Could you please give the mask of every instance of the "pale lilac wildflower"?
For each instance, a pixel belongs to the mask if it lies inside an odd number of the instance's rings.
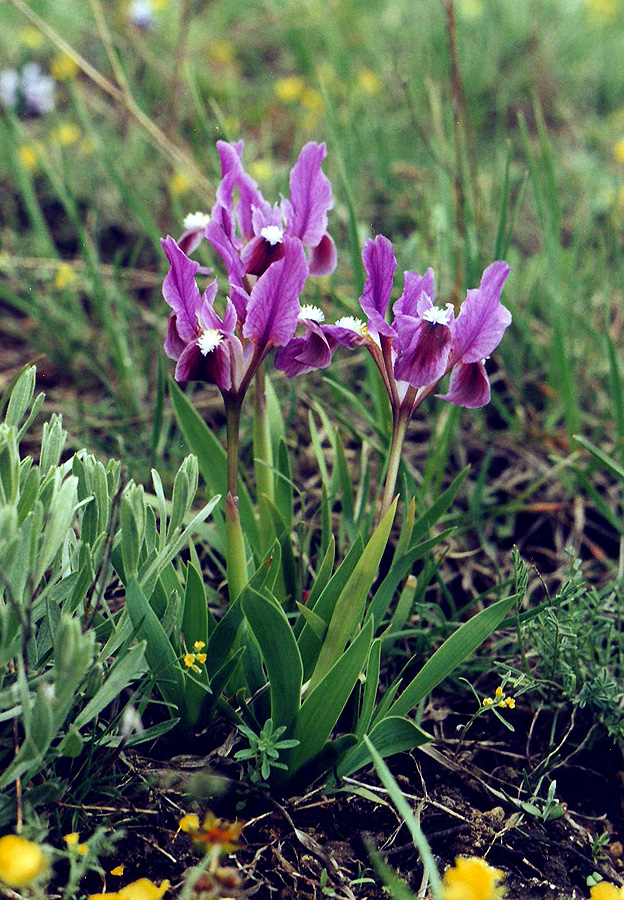
[[[387,322],[386,316],[392,290],[396,259],[391,242],[381,235],[374,240],[368,240],[361,255],[367,276],[360,304],[364,318],[344,317],[331,326],[302,316],[301,323],[307,331],[304,336],[295,338],[278,352],[275,366],[291,377],[312,369],[327,367],[338,344],[350,348],[362,345],[368,349],[381,373],[394,410],[398,412],[409,392],[410,413],[427,396],[432,393],[445,375],[451,374],[449,389],[441,398],[453,404],[466,407],[481,407],[490,401],[490,386],[484,362],[498,345],[511,320],[510,312],[500,303],[500,294],[510,270],[505,262],[495,262],[484,271],[479,288],[468,291],[456,317],[452,305],[439,306],[435,304],[434,272],[429,268],[423,276],[413,271],[405,271],[403,293],[393,306],[393,322]]]
[[[43,115],[54,111],[54,103],[55,82],[53,78],[43,73],[38,63],[29,63],[23,67],[20,79],[20,91],[25,103],[27,112],[37,115]]]
[[[0,72],[0,102],[5,108],[12,109],[17,105],[18,99],[19,75],[17,71],[13,69],[5,69]]]
[[[151,0],[132,0],[128,9],[128,15],[132,23],[138,28],[148,30],[154,26],[155,18],[155,12]]]

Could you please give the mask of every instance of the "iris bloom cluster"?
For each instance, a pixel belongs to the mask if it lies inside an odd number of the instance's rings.
[[[423,276],[413,271],[405,271],[403,292],[393,306],[393,320],[390,324],[386,319],[397,262],[391,242],[380,234],[376,239],[367,241],[362,256],[367,278],[359,302],[363,317],[344,317],[333,325],[323,324],[324,314],[313,306],[302,310],[302,323],[306,330],[305,336],[297,338],[278,354],[276,365],[290,376],[328,365],[337,346],[353,347],[363,346],[370,352],[381,374],[394,409],[410,407],[409,414],[437,385],[446,374],[451,373],[449,390],[440,398],[458,406],[477,407],[490,402],[490,388],[485,366],[486,359],[498,345],[511,319],[510,312],[499,302],[502,288],[510,270],[506,263],[497,261],[485,270],[478,289],[469,291],[456,317],[452,304],[436,305],[434,272],[430,267]]]
[[[171,309],[165,352],[177,361],[175,377],[179,381],[198,380],[216,384],[226,399],[243,397],[256,370],[271,348],[286,346],[295,335],[301,310],[299,297],[308,276],[331,273],[336,263],[335,244],[327,232],[327,215],[333,204],[331,184],[320,168],[326,153],[325,144],[307,143],[290,175],[290,197],[271,207],[261,194],[254,179],[245,172],[242,163],[242,144],[217,143],[223,175],[210,216],[194,215],[178,243],[170,236],[162,243],[171,266],[162,291]],[[189,257],[204,237],[222,258],[228,275],[229,293],[222,318],[213,308],[219,285],[213,280],[201,296],[194,280],[201,267]]]

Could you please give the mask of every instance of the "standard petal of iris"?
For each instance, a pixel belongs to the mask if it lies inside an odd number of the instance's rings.
[[[272,265],[258,280],[253,288],[247,308],[247,314],[243,331],[244,337],[250,339],[255,346],[263,349],[268,346],[283,346],[294,337],[300,309],[299,296],[309,273],[309,269],[302,244],[298,239],[285,237],[284,242],[284,256]]]
[[[500,293],[511,268],[504,262],[495,262],[484,271],[479,289],[467,291],[467,297],[462,304],[455,324],[452,356],[453,360],[469,363],[476,363],[490,355],[500,342],[505,331],[511,322],[511,313],[500,301]]]
[[[403,314],[411,316],[421,316],[422,312],[418,307],[418,303],[423,293],[427,295],[433,304],[435,297],[435,276],[432,268],[428,268],[423,277],[414,271],[409,270],[404,272],[404,289],[402,294],[393,307],[394,316],[398,316]]]
[[[333,206],[333,195],[330,181],[322,171],[321,166],[326,154],[326,143],[308,142],[302,149],[299,157],[290,173],[290,204],[286,207],[288,231],[293,236],[300,238],[306,247],[316,247],[326,233],[328,220],[328,212]]]
[[[259,208],[268,206],[257,186],[255,180],[244,171],[242,160],[243,140],[233,144],[218,140],[217,147],[221,163],[222,180],[217,190],[217,202],[234,212],[234,190],[238,187],[239,201],[236,207],[236,211],[242,235],[246,241],[253,237],[252,217],[254,208]]]
[[[165,299],[176,315],[178,336],[186,343],[194,339],[197,333],[197,312],[201,305],[202,300],[195,281],[195,276],[200,264],[190,259],[182,252],[173,238],[169,236],[160,241],[171,265],[170,271],[164,279],[162,292]]]
[[[367,275],[363,293],[360,299],[360,305],[368,317],[378,319],[373,315],[376,311],[382,319],[384,319],[392,289],[394,272],[397,263],[392,244],[389,240],[382,235],[378,235],[374,240],[368,239],[362,251],[362,260]]]
[[[294,377],[312,370],[325,368],[330,364],[332,357],[332,350],[327,338],[318,326],[310,329],[306,336],[294,338],[285,346],[278,349],[275,359],[275,366],[278,370],[282,371],[289,377]]]
[[[469,408],[476,408],[486,405],[490,400],[490,385],[483,361],[473,363],[456,365],[452,372],[447,395],[437,395],[441,399],[456,405]]]
[[[451,329],[445,324],[438,322],[431,322],[404,315],[398,317],[395,321],[399,336],[394,370],[397,380],[406,381],[414,387],[423,387],[441,379],[445,372],[449,357],[452,341]]]
[[[315,277],[327,275],[332,273],[336,267],[337,261],[337,253],[335,243],[329,234],[325,234],[319,243],[310,250],[310,274]]]
[[[229,281],[231,285],[236,285],[242,288],[245,271],[238,251],[226,227],[228,223],[227,219],[228,213],[226,209],[216,204],[211,214],[211,218],[206,227],[206,238],[211,245],[222,257],[228,276]]]

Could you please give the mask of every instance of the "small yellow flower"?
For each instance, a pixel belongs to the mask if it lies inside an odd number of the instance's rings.
[[[117,892],[120,900],[160,900],[169,888],[170,882],[166,879],[159,885],[154,884],[150,879],[142,878],[131,883]]]
[[[357,79],[359,87],[366,93],[371,96],[379,94],[382,89],[382,81],[376,73],[367,68],[363,68],[358,73]]]
[[[191,184],[190,180],[186,174],[180,171],[176,171],[172,176],[170,180],[170,188],[173,194],[177,195],[181,195],[185,193],[189,190]]]
[[[5,835],[0,840],[0,881],[11,888],[20,888],[28,886],[48,871],[49,867],[47,857],[38,845],[18,835]]]
[[[316,90],[312,88],[306,88],[302,95],[301,99],[303,106],[310,110],[320,110],[323,106],[323,100],[321,94]]]
[[[239,822],[231,822],[218,818],[211,812],[207,812],[200,827],[190,827],[186,829],[195,844],[208,852],[216,847],[223,853],[231,852],[237,849],[239,845],[239,838],[245,823]],[[192,825],[196,824],[194,817]],[[191,818],[189,816],[180,821]]]
[[[35,50],[39,49],[43,43],[43,36],[37,28],[33,26],[27,26],[19,30],[19,43],[28,49]]]
[[[483,707],[490,707],[492,706],[494,702],[492,698],[487,697],[483,699],[482,703]]]
[[[78,855],[84,856],[88,854],[89,850],[88,846],[86,843],[83,843],[79,844],[77,848],[76,848]]]
[[[78,126],[74,123],[69,122],[60,124],[57,129],[54,130],[51,135],[52,142],[60,146],[67,147],[76,143],[81,138],[81,132]]]
[[[196,657],[198,663],[201,665],[205,664],[205,663],[207,659],[207,654],[205,653],[198,653]]]
[[[93,141],[90,137],[86,136],[81,139],[78,148],[79,152],[85,155],[90,155],[94,153],[96,149],[95,145]]]
[[[268,160],[262,159],[252,162],[249,166],[249,171],[253,178],[259,181],[266,181],[272,176],[272,168],[271,164]]]
[[[54,279],[54,287],[58,290],[62,290],[75,284],[77,280],[77,276],[75,271],[71,265],[65,262],[61,262],[58,266]]]
[[[615,144],[613,151],[613,156],[616,162],[624,165],[624,137]]]
[[[122,876],[124,872],[124,864],[119,864],[110,871],[110,874],[114,876]]]
[[[224,40],[214,42],[209,49],[210,54],[215,61],[220,64],[225,65],[231,64],[235,59],[235,51],[234,46],[230,41]]]
[[[50,70],[53,77],[58,81],[68,81],[74,79],[78,72],[78,66],[74,59],[65,53],[56,56],[52,61]]]
[[[194,814],[185,814],[179,821],[178,825],[180,830],[186,833],[190,833],[199,830],[199,819],[198,815],[193,813]]]
[[[115,892],[107,893],[100,893],[88,895],[87,900],[160,900],[169,888],[170,882],[166,879],[159,885],[154,884],[150,879],[142,878],[131,883]]]
[[[499,699],[503,697],[503,689],[500,685],[496,688],[495,693],[495,697]]]
[[[460,14],[467,20],[474,20],[481,16],[483,9],[483,4],[482,0],[461,0],[459,7]]]
[[[77,846],[79,842],[79,833],[75,832],[65,834],[63,838],[68,848],[73,848]]]
[[[617,15],[619,8],[619,4],[618,0],[585,0],[585,5],[591,17],[599,23],[604,24],[611,22]]]
[[[590,889],[590,900],[622,900],[624,897],[624,888],[618,888],[612,883],[601,881]]]
[[[24,144],[18,148],[17,155],[19,161],[23,167],[25,169],[32,174],[36,172],[39,166],[37,154],[36,153],[32,146]]]
[[[201,651],[206,645],[207,644],[203,641],[198,640],[194,642],[193,646],[195,651]]]
[[[196,654],[191,653],[187,652],[183,659],[184,665],[190,668],[194,666],[196,659]]]
[[[295,103],[301,99],[306,89],[303,79],[298,76],[295,75],[277,80],[274,85],[274,91],[279,100],[285,103]]]
[[[475,857],[458,857],[454,866],[448,869],[445,874],[443,884],[443,894],[444,900],[497,900],[504,896],[505,890],[499,883],[503,877],[503,873],[488,864],[485,860]]]
[[[507,697],[504,703],[509,709],[514,709],[516,706],[516,702],[514,698],[512,697]]]

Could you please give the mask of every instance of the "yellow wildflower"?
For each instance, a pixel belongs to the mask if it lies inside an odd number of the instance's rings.
[[[483,707],[490,707],[492,706],[494,701],[493,702],[492,698],[487,697],[483,699],[482,703]]]
[[[118,876],[122,876],[124,872],[124,864],[119,864],[119,865],[113,868],[110,872],[111,875]]]
[[[198,640],[194,642],[193,646],[195,651],[201,651],[206,645],[207,644],[203,641]]]
[[[229,41],[225,40],[221,40],[213,43],[210,47],[209,53],[217,63],[224,65],[231,64],[235,58],[235,54],[234,45]]]
[[[77,846],[79,841],[79,833],[75,832],[65,834],[63,838],[68,848],[72,848]]]
[[[53,77],[58,81],[69,81],[76,77],[78,70],[78,66],[72,57],[64,53],[56,56],[52,61],[50,70]]]
[[[207,654],[205,653],[198,653],[196,657],[198,663],[201,665],[205,664],[205,663],[207,659]]]
[[[178,195],[186,193],[189,189],[191,184],[190,180],[186,174],[180,171],[176,171],[172,176],[170,180],[170,188],[173,194]]]
[[[244,826],[243,822],[231,822],[218,818],[211,812],[207,812],[200,827],[198,817],[191,814],[183,818],[180,822],[180,828],[188,833],[196,845],[203,848],[206,853],[217,847],[224,853],[232,852],[238,848],[240,834]],[[186,827],[181,826],[184,821]]]
[[[618,0],[585,0],[585,5],[591,17],[596,21],[602,24],[611,22],[617,15],[619,8],[619,4]]]
[[[295,103],[301,99],[306,89],[303,79],[298,76],[295,75],[277,80],[274,85],[274,91],[279,100],[285,103]]]
[[[54,143],[60,146],[67,147],[76,143],[81,138],[81,132],[78,126],[74,123],[69,122],[60,124],[58,128],[53,131],[51,136]]]
[[[19,30],[19,43],[23,46],[33,50],[39,49],[43,43],[43,36],[39,30],[33,26],[26,26]]]
[[[190,814],[185,814],[179,821],[178,825],[180,830],[186,833],[190,833],[199,830],[199,818],[197,814],[194,813]]]
[[[617,142],[613,149],[613,154],[615,161],[621,164],[624,164],[624,137],[621,140]]]
[[[509,709],[514,709],[516,705],[516,700],[512,697],[507,697],[504,703]]]
[[[489,865],[485,860],[475,857],[458,857],[454,866],[448,869],[445,874],[443,884],[443,894],[444,900],[497,900],[504,896],[505,890],[499,883],[503,876],[502,872]]]
[[[496,688],[495,693],[495,697],[499,699],[503,697],[503,689],[500,685]]]
[[[59,290],[62,290],[75,284],[77,280],[77,276],[75,271],[71,265],[65,262],[60,262],[58,266],[54,279],[54,287]]]
[[[382,81],[376,73],[367,68],[363,68],[358,73],[357,79],[359,87],[366,93],[371,96],[379,94],[382,89]]]
[[[17,155],[19,161],[23,167],[25,169],[32,174],[36,172],[39,166],[37,154],[36,153],[32,146],[24,144],[18,148]]]
[[[120,900],[160,900],[169,888],[170,882],[166,879],[159,885],[154,884],[150,879],[145,878],[141,878],[120,889],[118,893]]]
[[[86,155],[90,155],[94,153],[96,149],[95,145],[93,141],[89,136],[83,137],[78,146],[79,152]]]
[[[48,861],[42,849],[36,844],[18,835],[5,835],[0,840],[0,881],[11,888],[20,888],[28,886],[48,871],[49,867]]]
[[[191,653],[187,652],[183,659],[184,665],[190,668],[195,664],[196,658],[196,654]]]
[[[88,845],[85,843],[80,843],[77,848],[77,853],[82,856],[84,856],[88,854],[89,850]]]
[[[169,888],[170,882],[166,879],[159,885],[154,884],[150,879],[142,878],[131,883],[115,892],[107,893],[100,893],[88,895],[87,900],[160,900]]]
[[[590,900],[622,900],[624,897],[624,888],[618,887],[611,883],[603,881],[601,881],[590,889]]]
[[[301,97],[303,106],[310,110],[320,110],[323,106],[323,100],[321,94],[316,90],[312,88],[306,88]]]
[[[249,166],[249,171],[253,178],[259,181],[265,181],[269,179],[272,173],[272,168],[271,164],[268,160],[262,159],[252,162]]]
[[[459,7],[460,14],[466,19],[471,20],[477,19],[483,13],[483,4],[482,0],[461,0]]]

